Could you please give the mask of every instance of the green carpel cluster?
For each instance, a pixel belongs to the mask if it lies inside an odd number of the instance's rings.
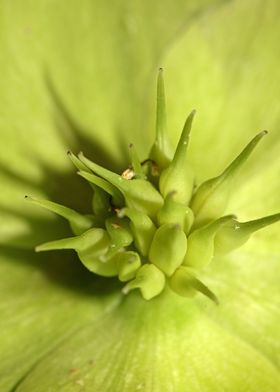
[[[139,289],[144,299],[148,300],[160,294],[167,284],[179,296],[192,297],[199,292],[218,304],[217,296],[199,279],[199,272],[210,263],[215,255],[228,253],[244,244],[255,231],[280,220],[280,213],[248,222],[239,222],[235,215],[224,215],[233,187],[236,176],[259,142],[268,132],[264,131],[257,134],[220,175],[204,182],[194,190],[194,173],[188,161],[188,147],[195,110],[188,116],[176,149],[173,155],[166,128],[166,117],[163,73],[161,68],[158,77],[157,101],[156,137],[148,158],[142,164],[133,145],[129,145],[131,166],[121,174],[115,173],[91,161],[81,153],[77,156],[70,152],[68,153],[80,176],[87,180],[93,190],[92,211],[89,215],[83,215],[71,209],[49,201],[25,197],[30,201],[55,213],[68,220],[74,236],[45,243],[36,248],[37,252],[64,249],[72,249],[76,251],[80,260],[89,271],[104,277],[116,277],[125,284],[122,291],[127,294],[134,289]]]

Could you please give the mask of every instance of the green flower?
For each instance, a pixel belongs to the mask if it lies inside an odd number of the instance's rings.
[[[279,387],[279,260],[279,224],[258,231],[246,242],[250,232],[278,219],[280,201],[279,168],[278,92],[279,78],[279,5],[277,1],[226,2],[218,1],[152,3],[139,1],[104,4],[90,1],[53,3],[43,1],[30,3],[3,1],[1,7],[1,137],[1,227],[1,334],[0,389],[4,391],[179,391],[277,391]],[[120,284],[115,277],[100,278],[87,270],[71,252],[34,253],[34,245],[72,236],[64,221],[22,200],[25,193],[42,200],[52,200],[71,208],[58,211],[69,219],[76,239],[94,227],[99,228],[88,241],[98,241],[100,253],[109,243],[126,249],[126,256],[117,261]],[[79,168],[83,177],[107,186],[105,194],[96,192],[92,210],[91,188],[84,186],[84,179],[76,176],[66,154],[69,149],[78,153],[81,149],[91,161],[119,174],[132,162],[134,178],[125,181],[146,181],[140,163],[150,154],[157,161],[161,174],[154,203],[139,203],[150,191],[136,192],[137,206],[101,174]],[[228,206],[210,196],[206,180],[218,176],[262,128],[270,132],[236,176]],[[190,204],[196,218],[194,222],[185,201],[192,197],[192,171],[188,168],[188,182],[176,177],[184,159],[170,163],[186,115],[194,106],[198,111],[187,154],[197,184],[206,184],[198,189]],[[158,139],[152,150],[155,109],[152,84],[159,61],[165,67],[168,111],[166,139]],[[185,265],[178,261],[174,271],[168,272],[159,255],[163,241],[167,244],[170,234],[184,248],[178,234],[187,235],[188,247],[184,254]],[[158,273],[171,286],[147,302],[134,289],[125,297],[120,290],[126,285],[125,292],[137,285],[138,271],[153,280],[152,288],[162,286]],[[208,248],[210,257],[197,253],[217,229],[215,255],[210,265],[212,240]],[[221,304],[217,307],[203,295],[184,299],[198,290]],[[109,198],[118,210],[104,219]],[[159,104],[158,134],[165,121]],[[132,147],[130,157],[126,155],[129,142],[138,149],[139,161]],[[213,209],[206,208],[205,198],[213,204]],[[223,255],[245,242],[241,249]],[[213,217],[218,205],[224,210]],[[186,218],[178,222],[184,207]],[[47,208],[55,210],[57,205],[48,203]],[[263,216],[270,216],[269,220],[255,220]],[[139,206],[142,219],[139,227]],[[145,253],[150,261],[144,264]],[[80,155],[83,164],[89,163]],[[121,236],[118,225],[121,220]]]
[[[246,243],[254,232],[280,220],[280,213],[246,222],[238,222],[234,215],[222,216],[226,208],[234,188],[234,180],[240,168],[247,160],[254,149],[268,131],[263,131],[253,138],[245,148],[220,175],[204,182],[195,190],[194,185],[194,174],[187,160],[187,150],[192,123],[195,111],[191,112],[186,121],[173,157],[169,157],[170,145],[167,137],[163,72],[160,68],[158,78],[156,136],[148,158],[142,164],[132,144],[130,145],[131,165],[120,175],[98,165],[87,158],[81,152],[77,157],[69,151],[69,156],[81,175],[91,184],[93,189],[92,214],[83,215],[72,209],[47,200],[39,200],[26,196],[26,199],[61,216],[67,220],[75,236],[48,242],[36,247],[37,251],[72,249],[76,251],[80,260],[89,271],[104,277],[118,277],[120,281],[128,282],[121,291],[126,295],[133,289],[139,288],[144,299],[149,300],[160,294],[167,286],[177,294],[188,297],[200,292],[218,303],[216,296],[196,277],[197,272],[211,263],[215,254],[226,254]]]

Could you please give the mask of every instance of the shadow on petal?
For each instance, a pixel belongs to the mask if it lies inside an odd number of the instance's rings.
[[[30,274],[32,275],[36,269],[46,276],[49,281],[53,284],[61,286],[64,289],[72,291],[81,296],[90,296],[94,297],[107,296],[111,294],[115,291],[120,291],[120,284],[117,279],[103,278],[88,271],[80,262],[77,256],[72,251],[65,251],[63,254],[59,252],[54,252],[47,254],[37,254],[30,250],[24,250],[12,249],[8,247],[1,248],[1,256],[14,261],[12,262],[24,264],[24,267],[30,269]],[[27,287],[30,282],[26,282]]]
[[[37,180],[33,180],[23,172],[16,171],[4,163],[0,163],[0,170],[3,177],[15,184],[19,184],[21,188],[32,189],[32,197],[44,192],[44,198],[72,208],[82,213],[91,213],[92,191],[88,184],[77,175],[75,166],[71,171],[58,169],[42,160],[39,154],[29,152],[28,160],[38,167],[42,177]],[[122,137],[123,133],[119,130],[118,147],[121,152],[122,162],[114,162],[108,152],[98,142],[94,142],[94,134],[90,138],[67,109],[50,78],[46,76],[45,81],[53,106],[51,115],[55,127],[65,149],[65,160],[67,151],[71,150],[75,153],[82,151],[91,159],[109,169],[120,172],[128,165],[128,149]],[[4,243],[16,248],[32,248],[40,242],[56,239],[71,234],[66,222],[50,214],[46,215],[37,209],[23,204],[19,203],[12,208],[5,206],[0,206],[0,212],[7,222],[14,220],[20,221],[27,230],[20,230],[6,236]],[[26,194],[21,194],[23,199]],[[5,230],[5,222],[2,229]]]

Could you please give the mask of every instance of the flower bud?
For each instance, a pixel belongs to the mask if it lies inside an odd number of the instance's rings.
[[[131,281],[123,288],[122,293],[127,294],[133,289],[139,288],[144,299],[149,300],[154,297],[160,294],[163,290],[165,286],[165,277],[163,273],[155,266],[151,264],[144,264],[138,271],[135,279]]]
[[[126,251],[128,252],[124,252],[118,253],[115,257],[115,261],[117,265],[118,270],[119,280],[123,282],[129,281],[135,277],[138,270],[141,266],[141,260],[138,253],[131,251]]]
[[[161,193],[165,198],[170,191],[175,191],[174,198],[176,202],[182,203],[187,205],[190,201],[193,189],[194,181],[194,175],[192,170],[187,161],[187,150],[189,138],[189,135],[195,111],[194,111],[188,116],[183,130],[179,141],[172,161],[168,167],[161,173],[160,178],[159,186]]]
[[[94,228],[87,231],[80,236],[67,238],[59,240],[48,242],[35,248],[37,252],[50,250],[71,249],[75,250],[84,266],[92,272],[102,276],[114,276],[118,275],[118,270],[117,265],[113,259],[104,258],[110,246],[110,240],[108,235],[105,230],[98,228]]]
[[[50,211],[51,211],[64,218],[69,222],[72,232],[77,235],[81,234],[90,228],[99,224],[98,219],[91,215],[83,215],[70,208],[61,205],[47,200],[41,200],[33,198],[29,196],[25,196],[25,199]]]
[[[193,270],[184,266],[177,269],[169,281],[169,286],[170,284],[171,289],[179,295],[185,297],[192,297],[198,292],[199,292],[206,296],[210,299],[217,304],[219,303],[217,298],[215,294],[206,286],[198,279],[196,277]]]
[[[232,215],[220,218],[217,220],[192,232],[188,238],[188,247],[186,255],[183,264],[195,268],[202,268],[209,264],[213,258],[214,252],[214,239],[215,235],[219,228],[227,222],[232,219]]]
[[[233,219],[229,221],[222,227],[218,231],[215,237],[214,246],[215,244],[215,254],[223,254],[228,253],[241,246],[246,243],[254,232],[274,223],[280,220],[280,213],[247,222],[238,222],[237,220]]]
[[[164,288],[166,278],[172,290],[182,296],[190,297],[200,292],[218,304],[217,296],[196,277],[196,271],[210,263],[214,254],[229,252],[245,243],[253,232],[280,219],[280,213],[248,222],[238,222],[233,215],[222,217],[233,187],[233,182],[239,169],[243,165],[266,132],[264,131],[255,136],[239,155],[220,175],[201,184],[192,197],[194,177],[187,160],[187,152],[194,111],[187,118],[174,154],[167,136],[164,85],[162,68],[158,74],[157,96],[156,137],[149,156],[141,164],[134,145],[130,144],[130,166],[119,175],[89,160],[81,152],[77,157],[71,152],[67,153],[78,170],[78,174],[89,182],[93,191],[92,204],[93,215],[82,215],[71,209],[52,202],[26,198],[29,200],[68,219],[73,232],[78,236],[49,242],[36,247],[37,251],[60,249],[75,249],[82,263],[91,271],[102,276],[118,276],[119,280],[127,283],[123,290],[124,295],[138,287],[145,299],[150,299],[158,295]]]
[[[268,131],[264,131],[257,134],[239,155],[224,171],[220,176],[210,179],[199,186],[191,202],[191,207],[195,215],[195,227],[199,227],[206,224],[210,221],[216,219],[222,215],[226,209],[233,185],[233,181],[239,169],[247,160],[258,143]]]
[[[143,256],[147,256],[154,234],[156,230],[156,227],[150,218],[146,215],[136,210],[129,208],[125,208],[117,212],[119,217],[127,216],[130,220],[130,227],[134,237],[134,242],[137,249]]]
[[[160,226],[167,223],[176,225],[177,223],[187,235],[193,223],[194,217],[192,210],[184,204],[176,202],[173,197],[175,192],[170,192],[165,198],[163,207],[160,210],[157,216],[157,220]]]
[[[180,266],[183,261],[186,252],[187,246],[187,240],[186,236],[184,232],[179,225],[165,224],[160,226],[155,233],[151,246],[149,254],[149,260],[168,276],[171,276],[176,269]]]

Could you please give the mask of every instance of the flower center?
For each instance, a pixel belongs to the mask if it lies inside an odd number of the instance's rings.
[[[248,222],[239,222],[234,214],[223,216],[230,197],[235,177],[258,143],[268,133],[264,131],[256,135],[236,158],[220,175],[208,180],[195,189],[194,184],[194,174],[188,160],[188,146],[195,110],[188,116],[175,152],[172,153],[166,129],[166,118],[163,73],[160,68],[157,89],[157,108],[156,137],[148,159],[141,163],[133,145],[129,145],[131,166],[120,175],[98,165],[88,159],[81,153],[76,157],[71,151],[68,155],[78,170],[78,174],[90,183],[93,190],[93,212],[88,215],[83,215],[71,209],[53,202],[26,197],[30,201],[56,213],[67,219],[74,234],[73,237],[45,243],[37,247],[35,251],[42,251],[62,249],[72,249],[76,251],[81,261],[91,272],[106,277],[115,276],[125,284],[122,291],[126,295],[133,289],[139,289],[143,297],[148,300],[160,294],[163,290],[166,284],[180,296],[191,297],[200,292],[218,304],[218,298],[198,277],[200,271],[211,262],[215,254],[227,253],[243,245],[254,231],[280,220],[280,213]]]

